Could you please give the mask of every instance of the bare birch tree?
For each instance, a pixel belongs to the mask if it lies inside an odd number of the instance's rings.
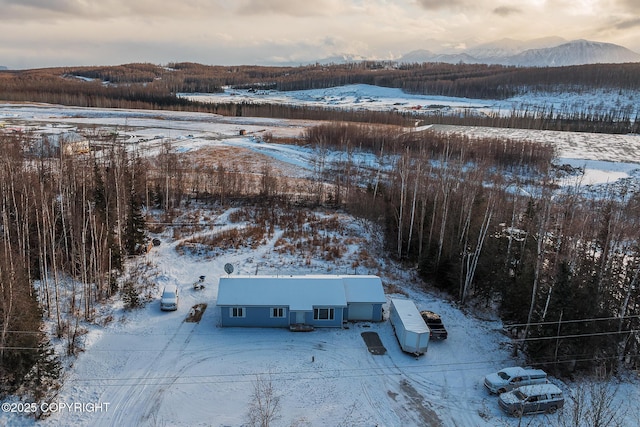
[[[280,396],[274,386],[271,374],[267,376],[258,375],[253,383],[254,387],[247,415],[248,421],[251,426],[258,427],[269,427],[275,421],[281,417],[280,413],[281,409],[280,402]]]

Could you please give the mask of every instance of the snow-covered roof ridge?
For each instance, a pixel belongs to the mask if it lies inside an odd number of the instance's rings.
[[[220,277],[217,302],[217,306],[288,306],[292,309],[303,310],[311,310],[315,306],[335,306],[346,307],[348,303],[354,302],[371,303],[385,303],[385,298],[380,278],[372,275],[330,275],[314,274],[312,275],[242,275],[224,277]]]

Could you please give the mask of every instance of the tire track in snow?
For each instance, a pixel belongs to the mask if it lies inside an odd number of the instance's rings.
[[[138,418],[135,423],[130,422],[137,412],[133,410],[138,405],[143,397],[148,393],[146,391],[149,386],[149,381],[153,382],[162,377],[162,373],[167,373],[167,368],[161,373],[158,369],[158,363],[172,345],[183,328],[185,321],[183,320],[161,350],[146,364],[146,369],[143,375],[132,384],[120,387],[113,398],[102,398],[103,401],[109,401],[112,405],[114,417],[106,417],[100,420],[96,425],[112,426],[133,425],[140,425],[143,418]],[[189,333],[189,337],[195,328],[195,327]],[[180,347],[185,347],[185,343]]]
[[[418,392],[416,388],[411,385],[412,377],[403,367],[399,367],[388,352],[381,356],[371,355],[367,360],[372,369],[386,375],[379,375],[385,385],[383,390],[397,419],[389,420],[389,412],[383,412],[379,406],[374,404],[374,400],[366,393],[372,407],[376,409],[384,425],[423,426],[425,425],[439,427],[444,425],[435,411],[422,394]]]
[[[176,383],[186,371],[202,363],[204,363],[218,356],[208,355],[195,360],[190,360],[183,364],[183,366],[177,370],[171,372],[170,381],[159,386],[156,389],[149,398],[145,400],[140,419],[141,422],[151,422],[154,418],[154,414],[158,413],[164,398],[164,393],[176,384]],[[189,344],[191,333],[185,341],[185,344]],[[178,362],[181,359],[177,358]]]

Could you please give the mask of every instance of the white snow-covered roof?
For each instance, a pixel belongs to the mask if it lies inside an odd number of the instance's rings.
[[[518,387],[516,390],[518,390],[526,396],[530,396],[538,394],[543,394],[547,393],[552,394],[562,394],[562,390],[554,384],[550,383],[546,383],[542,384],[538,384],[522,386]],[[515,392],[515,390],[512,390],[511,393]]]
[[[547,375],[543,370],[530,368],[516,367],[508,367],[500,370],[499,372],[504,372],[511,377],[529,375]]]
[[[408,299],[392,299],[391,302],[395,308],[404,325],[405,329],[415,333],[429,333],[430,330],[424,321],[414,302]]]
[[[381,280],[378,276],[370,275],[352,275],[348,276],[341,276],[344,284],[347,302],[378,303],[382,304],[386,302]]]
[[[85,142],[88,140],[78,133],[73,131],[66,131],[68,132],[49,134],[44,135],[51,146],[59,147],[61,143],[68,143],[66,144]]]
[[[374,276],[305,275],[300,276],[241,276],[221,277],[219,283],[217,305],[222,306],[288,306],[291,311],[309,311],[320,306],[346,307],[348,303],[356,302],[369,303],[384,303],[385,299],[380,279]]]

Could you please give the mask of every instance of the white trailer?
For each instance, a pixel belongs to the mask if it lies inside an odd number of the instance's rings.
[[[426,352],[430,336],[430,331],[413,301],[406,299],[391,299],[390,310],[390,320],[401,347],[403,351],[416,355],[420,355]]]

